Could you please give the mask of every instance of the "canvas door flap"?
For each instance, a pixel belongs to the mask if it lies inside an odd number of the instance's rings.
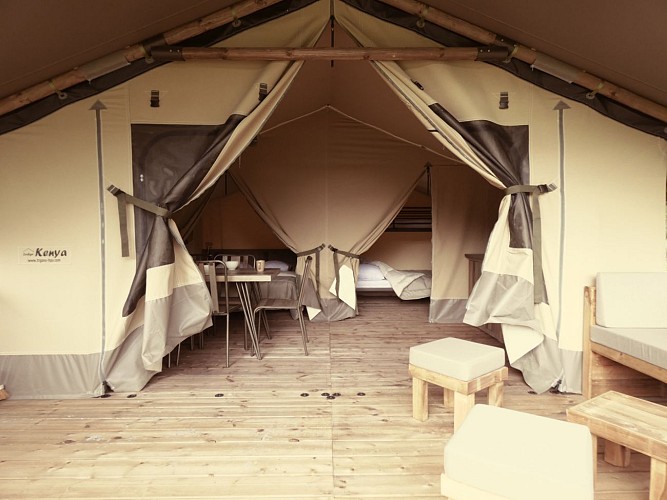
[[[497,187],[506,187],[529,183],[529,154],[527,128],[530,119],[531,99],[519,99],[519,104],[508,113],[501,112],[492,97],[496,91],[521,88],[528,97],[534,95],[529,86],[495,68],[476,62],[441,62],[407,61],[402,63],[379,62],[374,65],[401,98],[455,155]],[[464,321],[478,326],[490,322],[506,323],[535,329],[537,336],[543,338],[543,332],[552,328],[540,323],[552,321],[551,314],[541,315],[536,312],[532,244],[532,223],[529,196],[522,192],[514,195],[500,207],[506,209],[500,216],[487,247],[487,253],[500,253],[494,263],[511,274],[484,273],[472,291]],[[336,17],[360,44],[366,46],[421,46],[434,43],[412,32],[368,15],[336,2]],[[551,374],[555,370],[543,370],[544,383],[552,383]],[[508,237],[506,243],[498,237],[501,233]]]
[[[161,359],[173,346],[174,339],[201,331],[210,317],[210,305],[203,281],[193,284],[180,280],[178,270],[194,266],[192,259],[186,251],[179,251],[182,241],[173,221],[166,221],[161,217],[155,217],[146,247],[138,263],[137,270],[124,311],[125,315],[130,315],[141,301],[145,301],[142,347],[143,368],[148,372],[159,372],[161,368]],[[290,84],[302,63],[266,63],[254,83],[267,83],[270,90],[264,100],[259,100],[256,85],[246,90],[246,97],[235,103],[232,112],[209,148],[157,203],[174,212],[198,197],[214,184],[233,160],[247,146],[271,113]],[[313,44],[326,23],[323,19],[307,41]],[[244,83],[230,79],[222,79],[226,85]],[[299,33],[297,39],[305,34]]]

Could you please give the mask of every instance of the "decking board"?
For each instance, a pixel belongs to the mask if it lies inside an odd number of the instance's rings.
[[[189,350],[189,341],[182,345],[178,367],[172,352],[171,365],[137,393],[112,393],[106,398],[74,400],[8,400],[0,402],[0,498],[86,498],[92,500],[111,498],[236,498],[313,499],[358,498],[439,498],[444,445],[453,432],[453,411],[442,404],[442,389],[430,386],[430,418],[423,423],[412,419],[411,382],[407,369],[409,347],[450,335],[497,346],[496,340],[477,329],[464,325],[429,324],[427,300],[403,302],[391,297],[361,297],[359,304],[360,316],[337,323],[308,323],[310,357],[303,356],[298,323],[282,312],[269,314],[273,339],[262,338],[263,359],[258,361],[243,350],[243,326],[238,315],[232,321],[231,367],[224,368],[224,344],[220,336],[205,335],[204,349]],[[598,496],[601,500],[648,498],[648,459],[634,455],[631,467],[622,470],[599,461]],[[511,370],[505,389],[505,407],[565,420],[565,408],[582,401],[578,394],[532,394],[516,370]],[[480,392],[478,401],[486,401],[486,391]],[[328,400],[323,394],[341,394]]]

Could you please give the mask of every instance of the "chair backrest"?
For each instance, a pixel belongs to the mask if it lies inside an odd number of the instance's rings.
[[[222,298],[225,302],[224,312],[228,311],[228,294],[227,269],[223,260],[212,260],[198,261],[197,263],[201,273],[208,285],[213,305],[213,313],[216,314],[221,312],[220,307],[220,301]],[[225,276],[224,282],[220,283],[218,282],[217,277],[221,274]],[[224,289],[224,297],[221,297],[219,289],[220,284]]]
[[[301,309],[305,292],[305,288],[306,280],[309,279],[309,271],[312,260],[312,256],[307,256],[303,272],[301,279],[299,283],[298,296],[297,302],[299,309]]]
[[[239,269],[255,269],[256,261],[254,255],[248,254],[232,255],[234,254],[217,254],[214,259],[220,260],[224,262],[231,261],[239,261]]]

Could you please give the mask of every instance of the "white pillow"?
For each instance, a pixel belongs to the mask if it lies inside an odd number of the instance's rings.
[[[288,271],[290,266],[286,263],[281,261],[273,260],[268,260],[270,261],[266,261],[265,266],[267,268],[276,268],[281,270],[282,271]]]
[[[361,263],[359,269],[358,281],[374,281],[386,279],[385,278],[379,267],[375,265],[367,263]]]

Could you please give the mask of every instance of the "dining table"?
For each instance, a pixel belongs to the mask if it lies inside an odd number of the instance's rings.
[[[246,324],[257,359],[261,361],[262,357],[259,342],[258,330],[253,312],[253,289],[250,287],[259,283],[272,281],[281,271],[276,268],[266,268],[262,271],[250,268],[240,268],[235,270],[227,270],[226,275],[224,273],[216,274],[216,281],[221,282],[233,283],[236,285]]]

